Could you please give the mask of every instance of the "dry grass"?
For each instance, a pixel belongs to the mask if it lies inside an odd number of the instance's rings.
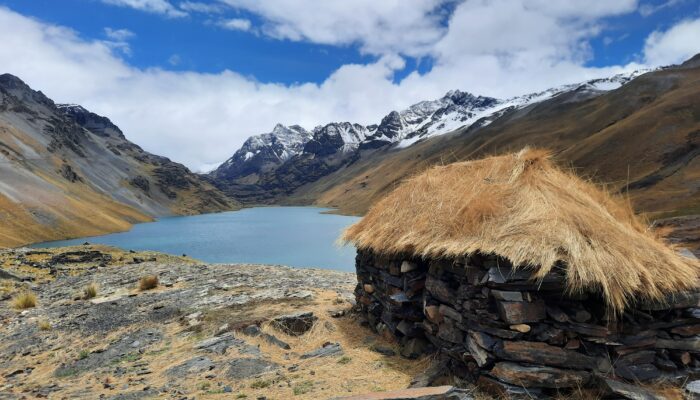
[[[48,331],[52,329],[52,326],[49,321],[44,319],[37,322],[38,329],[41,331]]]
[[[86,299],[91,299],[96,297],[98,293],[98,286],[95,282],[88,284],[83,290],[83,298]]]
[[[696,287],[700,265],[678,255],[650,232],[635,215],[626,201],[614,197],[597,186],[555,166],[546,151],[525,149],[517,153],[435,167],[407,181],[374,206],[362,220],[349,228],[341,239],[354,243],[358,247],[386,253],[410,253],[425,257],[459,256],[477,252],[496,253],[510,259],[515,265],[533,267],[533,279],[543,278],[560,260],[568,265],[567,274],[568,289],[573,292],[587,289],[600,290],[614,313],[622,311],[632,299],[659,301],[671,293]]]
[[[13,297],[12,302],[13,307],[18,310],[23,310],[35,307],[37,303],[37,298],[35,294],[29,291],[23,291]]]
[[[138,286],[139,290],[143,291],[150,290],[156,288],[159,284],[159,280],[157,276],[153,275],[143,276],[139,281]]]

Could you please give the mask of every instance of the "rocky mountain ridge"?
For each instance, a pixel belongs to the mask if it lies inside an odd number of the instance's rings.
[[[2,74],[0,78],[0,184],[0,246],[12,246],[31,242],[99,234],[128,229],[132,223],[147,221],[160,216],[220,211],[237,208],[237,204],[199,176],[182,165],[163,157],[152,154],[126,139],[122,131],[107,118],[93,113],[81,106],[56,104],[41,92],[33,90],[19,78],[10,74]]]
[[[391,149],[403,149],[423,140],[449,133],[461,128],[485,126],[507,113],[553,98],[564,93],[577,92],[583,97],[593,97],[619,87],[647,71],[635,71],[630,73],[552,88],[545,91],[515,97],[505,100],[475,95],[457,90],[450,91],[439,99],[419,102],[401,111],[392,111],[377,124],[365,126],[348,122],[335,122],[314,128],[311,132],[297,125],[286,127],[278,123],[272,132],[250,137],[233,156],[209,174],[212,182],[231,196],[248,203],[269,202],[289,194],[301,186],[314,181],[361,157],[361,153]]]

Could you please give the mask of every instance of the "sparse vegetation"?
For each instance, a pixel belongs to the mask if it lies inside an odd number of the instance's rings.
[[[159,284],[159,280],[157,276],[155,275],[149,275],[142,277],[139,281],[138,288],[142,291],[150,290],[156,288]]]
[[[249,397],[245,394],[243,393],[239,394],[235,397],[238,399],[243,399]]]
[[[343,364],[343,365],[347,364],[352,360],[351,357],[346,356],[342,356],[338,361],[337,360],[338,364]]]
[[[304,394],[310,392],[313,388],[313,382],[311,381],[304,381],[294,386],[293,390],[294,396]]]
[[[207,391],[211,386],[211,383],[209,382],[201,382],[197,385],[199,387],[197,388],[203,391]]]
[[[88,357],[90,353],[88,350],[81,350],[79,354],[78,359],[80,360],[84,359]]]
[[[255,381],[250,384],[250,388],[255,389],[261,389],[266,388],[272,385],[275,382],[272,380],[265,380],[261,379]]]
[[[36,295],[29,291],[24,291],[14,296],[12,300],[12,304],[15,309],[20,310],[24,310],[30,308],[36,307],[37,299]]]
[[[83,294],[83,298],[86,299],[91,299],[96,297],[98,293],[98,288],[97,284],[93,282],[93,283],[88,284],[84,289]]]
[[[39,330],[42,331],[47,331],[52,329],[52,326],[49,321],[44,319],[45,320],[42,320],[38,321],[37,325]]]

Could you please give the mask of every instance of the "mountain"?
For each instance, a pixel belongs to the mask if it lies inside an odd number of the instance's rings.
[[[309,184],[300,187],[283,201],[291,203],[314,204],[337,207],[343,213],[362,214],[403,179],[434,165],[480,158],[487,155],[517,150],[527,146],[549,148],[560,165],[575,169],[577,173],[607,186],[610,191],[626,195],[635,209],[650,219],[659,220],[674,217],[700,215],[700,55],[683,64],[646,73],[615,89],[603,92],[585,85],[560,93],[545,100],[505,112],[489,124],[461,128],[453,132],[432,138],[403,149],[393,149],[360,157],[353,163]],[[671,232],[662,232],[666,236],[700,250],[700,236],[681,238]],[[698,229],[683,229],[683,221],[698,220],[687,218],[660,225],[690,234]]]
[[[148,152],[126,139],[122,131],[107,118],[93,113],[78,105],[56,104],[41,92],[33,90],[20,79],[10,74],[0,75],[0,212],[0,246],[13,246],[33,242],[99,234],[128,229],[133,223],[151,220],[155,217],[227,210],[240,207],[201,177],[191,172],[184,166]]]
[[[506,99],[478,96],[457,90],[451,91],[439,99],[419,102],[402,111],[392,111],[377,124],[365,126],[348,122],[332,123],[317,127],[311,133],[297,125],[288,127],[278,124],[272,132],[250,137],[234,155],[209,175],[212,182],[229,195],[248,203],[267,203],[284,201],[294,194],[297,189],[327,176],[362,159],[382,158],[385,151],[399,151],[421,142],[456,130],[463,127],[484,127],[508,113],[555,97],[565,93],[577,92],[581,98],[594,97],[625,84],[643,71],[554,88],[542,92]]]

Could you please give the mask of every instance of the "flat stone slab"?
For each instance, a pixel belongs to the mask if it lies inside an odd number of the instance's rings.
[[[162,340],[162,333],[156,329],[143,329],[125,335],[115,342],[109,345],[105,349],[90,353],[84,358],[75,361],[69,364],[61,366],[55,370],[54,376],[61,377],[76,375],[89,371],[119,363],[130,355],[135,354],[139,354],[139,351],[148,347],[153,344]]]
[[[337,343],[326,343],[323,347],[304,354],[299,358],[306,359],[318,357],[324,357],[342,355],[343,353],[342,347]]]
[[[505,362],[498,362],[489,373],[489,374],[504,382],[520,386],[527,387],[561,388],[582,387],[586,385],[590,379],[590,374],[584,371],[567,370],[549,367],[529,366],[523,366],[515,363]]]
[[[216,366],[212,360],[207,357],[201,356],[191,359],[177,366],[171,368],[166,371],[166,374],[173,377],[183,378],[189,375],[197,374],[209,371],[215,368]]]
[[[439,386],[435,387],[413,388],[393,391],[368,393],[367,394],[336,398],[333,400],[472,400],[473,398],[467,391],[450,386]]]
[[[227,377],[235,379],[243,379],[258,376],[272,372],[278,369],[279,365],[273,362],[258,358],[240,358],[232,360],[229,364],[228,370],[226,372]]]
[[[610,394],[629,400],[662,400],[666,398],[657,395],[641,387],[609,379],[601,379],[601,387],[605,388]]]

